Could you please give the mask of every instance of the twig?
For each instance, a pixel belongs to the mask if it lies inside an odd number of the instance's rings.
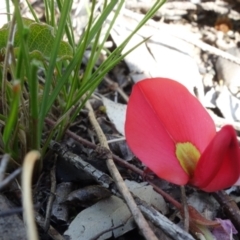
[[[55,158],[54,164],[52,168],[50,173],[51,179],[51,184],[50,193],[47,205],[46,212],[45,220],[44,225],[44,229],[46,232],[49,228],[50,224],[51,213],[54,199],[55,199],[56,185],[56,155]]]
[[[185,231],[188,232],[189,230],[189,212],[187,203],[186,196],[185,188],[184,186],[180,186],[181,190],[181,197],[183,209],[184,226]]]
[[[129,98],[126,93],[122,90],[117,83],[112,81],[110,78],[106,77],[104,79],[107,83],[111,85],[116,86],[115,89],[122,97],[125,101],[126,102],[128,102]]]
[[[31,187],[32,179],[33,168],[35,163],[40,157],[40,153],[37,151],[33,150],[28,153],[25,157],[23,164],[22,181],[23,202],[23,213],[24,219],[26,226],[26,228],[28,239],[34,240],[38,240],[38,237],[37,230],[34,218],[34,210],[32,198],[32,191]]]
[[[0,168],[0,183],[3,181],[5,172],[7,167],[8,161],[9,163],[10,155],[6,154],[2,157]]]
[[[48,230],[47,232],[50,237],[54,240],[65,240],[59,232],[57,232],[57,230],[50,225]],[[45,219],[37,212],[35,212],[35,216],[37,217],[35,217],[37,224],[38,222],[38,225],[44,229],[44,225]],[[30,238],[28,239],[30,240]]]
[[[174,199],[168,194],[165,192],[160,188],[156,185],[150,180],[147,179],[147,180],[151,186],[152,186],[154,190],[163,196],[164,198],[165,199],[171,203],[173,205],[180,211],[182,210],[182,206],[179,202]]]
[[[108,144],[113,143],[124,141],[127,139],[124,137],[119,137],[117,138],[108,140]]]
[[[150,206],[145,202],[139,198],[135,196],[134,197],[134,198],[138,206],[141,210],[146,218],[152,222],[156,226],[163,230],[164,233],[172,239],[176,240],[193,240],[194,238],[187,232],[182,229],[172,222],[167,218],[163,215],[159,213],[156,209]]]
[[[12,209],[11,210],[5,211],[0,212],[0,218],[3,217],[7,217],[12,215],[21,213],[22,215],[23,209],[22,207],[16,207]]]
[[[93,177],[95,181],[104,187],[109,189],[114,193],[116,193],[116,188],[114,191],[113,189],[114,187],[113,180],[110,176],[99,170],[87,162],[85,162],[82,158],[75,154],[67,150],[66,146],[54,141],[50,141],[49,146],[50,150],[51,149],[60,155],[67,162],[68,162],[76,167],[77,169],[82,170],[89,174]]]
[[[213,194],[213,195],[223,209],[226,214],[232,221],[234,225],[238,231],[239,233],[240,231],[240,211],[235,201],[230,198],[226,193],[225,191],[219,191],[214,193]]]
[[[122,178],[111,157],[109,156],[106,162],[109,170],[119,190],[126,202],[131,212],[136,223],[146,239],[151,240],[157,239],[151,228],[149,226],[147,222],[138,208],[131,194],[125,184]],[[107,145],[107,140],[98,123],[96,119],[91,105],[89,101],[87,101],[85,106],[89,111],[89,118],[92,125],[95,129],[97,135],[99,139],[101,146],[105,147],[105,148],[110,150],[108,144]]]
[[[22,169],[23,168],[19,168],[17,169],[7,177],[1,182],[0,183],[0,191],[1,191],[8,185],[21,173]]]
[[[95,144],[77,135],[76,134],[69,130],[68,131],[67,129],[66,134],[78,142],[92,149],[96,149],[98,147]],[[141,174],[143,174],[142,170],[141,170],[133,165],[125,161],[116,155],[114,154],[112,154],[112,156],[115,162],[119,163],[120,165],[125,167],[133,171],[141,176],[144,176]],[[56,122],[48,118],[45,118],[45,122],[49,125],[53,127],[55,126]]]

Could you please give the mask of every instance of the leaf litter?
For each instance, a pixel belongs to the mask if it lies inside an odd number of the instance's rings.
[[[223,87],[233,80],[227,75],[226,79],[218,79],[215,64],[217,58],[224,58],[216,49],[225,50],[232,47],[236,47],[239,40],[239,33],[237,29],[239,22],[239,2],[230,0],[226,2],[218,1],[192,1],[170,1],[161,9],[156,17],[157,29],[155,24],[147,26],[136,37],[133,44],[144,38],[152,37],[144,44],[125,59],[126,66],[110,73],[109,77],[117,82],[120,77],[125,80],[124,84],[118,82],[123,91],[129,94],[132,86],[131,78],[135,82],[146,77],[153,77],[158,75],[175,78],[187,87],[193,94],[197,94],[202,103],[206,106],[211,100],[206,99],[205,93],[211,90],[216,96],[215,104],[211,104],[211,110],[220,117],[232,123],[239,120],[239,99],[237,93]],[[100,201],[73,214],[71,220],[64,220],[69,226],[65,232],[61,226],[59,231],[76,239],[93,239],[97,236],[101,239],[115,239],[135,228],[129,212],[124,202],[119,198],[113,195],[108,198]],[[212,231],[217,239],[231,239],[234,233],[234,239],[239,239],[234,228],[221,207],[207,195],[202,195],[191,188],[187,188],[187,197],[189,204],[193,206],[208,219],[222,218],[226,220],[218,220],[223,225],[224,233],[216,229]],[[95,112],[98,117],[109,120],[114,124],[116,129],[110,126],[105,133],[111,135],[117,131],[124,136],[124,109],[126,102],[119,93],[107,87],[105,82],[105,97],[103,101],[108,117],[95,107]],[[153,204],[150,200],[156,198],[155,192],[144,183],[138,184],[142,179],[121,166],[120,171],[126,178],[132,180],[129,188],[141,192],[140,198],[156,206],[159,211],[170,218],[175,223],[180,225],[181,216],[177,213],[175,208],[168,205],[159,195]],[[118,43],[121,36],[132,29],[134,22],[149,6],[149,2],[143,1],[138,5],[136,1],[126,1],[126,10],[122,18],[121,24],[117,25],[112,33],[113,45]],[[80,112],[79,123],[69,129],[91,140],[96,143],[96,137],[88,122],[86,115]],[[224,13],[232,23],[226,33],[222,33],[218,18]],[[179,200],[180,196],[171,184],[160,181],[157,183],[165,190],[173,193],[175,198]],[[94,163],[94,158],[86,147],[81,147],[78,154],[85,159],[90,159]],[[78,180],[76,189],[91,186],[92,182],[83,183]],[[48,183],[45,179],[41,184],[42,188],[47,189]],[[132,163],[136,164],[139,168],[143,168],[136,159],[132,159]],[[239,190],[234,190],[231,195],[239,195]],[[228,25],[228,21],[221,21],[223,25]],[[137,231],[133,233],[140,238]],[[224,11],[230,7],[229,12]],[[238,64],[236,72],[240,69]],[[58,181],[62,178],[60,173]],[[42,202],[41,196],[37,198]],[[208,43],[207,47],[202,43]],[[61,217],[55,217],[55,221]],[[238,230],[240,226],[235,226]]]

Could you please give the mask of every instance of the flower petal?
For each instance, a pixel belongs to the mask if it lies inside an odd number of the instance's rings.
[[[219,131],[203,153],[198,162],[193,178],[190,183],[200,188],[205,191],[209,192],[216,191],[232,186],[237,180],[240,174],[240,151],[239,149],[235,131],[232,126],[226,125]]]
[[[168,131],[165,127],[156,109],[158,107],[155,103],[155,101],[160,102],[166,100],[158,97],[160,91],[160,97],[161,95],[161,86],[154,84],[162,81],[142,81],[134,85],[132,93],[130,97],[127,109],[125,129],[126,139],[129,146],[135,155],[148,167],[156,174],[160,177],[175,184],[183,185],[187,183],[189,179],[188,176],[180,165],[175,154],[175,144]],[[165,108],[161,108],[161,112],[165,112]],[[149,86],[153,91],[144,91],[149,90]],[[150,95],[154,95],[153,99]],[[151,82],[153,84],[147,84]],[[171,99],[167,100],[171,102]]]
[[[133,91],[141,91],[144,98],[152,110],[163,126],[172,138],[175,143],[184,142],[190,142],[197,147],[200,152],[203,152],[216,133],[214,122],[205,109],[197,99],[181,84],[173,80],[161,78],[154,78],[152,79],[148,79],[138,82],[135,86]],[[147,114],[144,116],[144,109],[141,117],[148,118]],[[133,104],[137,105],[138,103]]]

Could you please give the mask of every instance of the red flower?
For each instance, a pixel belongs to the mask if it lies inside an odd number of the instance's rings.
[[[223,127],[220,131],[216,133],[214,122],[201,104],[184,86],[177,82],[169,79],[157,78],[146,79],[137,83],[134,87],[128,103],[125,128],[126,138],[128,144],[136,156],[150,169],[158,176],[170,182],[180,185],[184,185],[188,183],[205,191],[210,192],[220,190],[231,186],[236,182],[240,175],[240,152],[235,131],[232,126],[228,125]]]

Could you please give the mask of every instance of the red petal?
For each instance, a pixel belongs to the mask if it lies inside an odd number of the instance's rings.
[[[203,152],[216,133],[214,122],[205,109],[197,99],[181,84],[173,80],[160,78],[156,78],[152,79],[148,79],[138,82],[135,86],[133,92],[141,92],[141,97],[145,99],[146,105],[141,114],[135,113],[141,118],[145,117],[151,125],[151,119],[144,113],[146,108],[150,108],[152,113],[158,120],[172,138],[175,143],[180,142],[190,142],[197,147],[200,152]],[[140,109],[142,105],[136,101],[132,105],[136,106],[137,104]],[[144,126],[138,126],[141,128]]]
[[[161,102],[166,100],[161,98],[162,92],[167,91],[166,87],[171,87],[164,84],[163,87],[160,83],[166,83],[166,81],[154,80],[149,81],[142,81],[134,85],[134,87],[128,103],[125,128],[126,138],[127,142],[134,153],[141,161],[160,177],[175,184],[183,185],[188,182],[189,178],[180,165],[175,155],[175,144],[168,131],[165,127],[158,113],[159,109],[163,112],[169,112],[167,105],[171,98],[168,98],[164,108],[158,108],[157,102],[161,106],[165,105]],[[171,82],[169,79],[167,82]]]
[[[216,191],[232,186],[237,180],[240,174],[240,151],[239,149],[235,131],[232,126],[228,125],[222,128],[216,135],[205,150],[200,158],[196,168],[193,179],[191,180],[191,184],[195,185],[205,191],[210,192]]]

